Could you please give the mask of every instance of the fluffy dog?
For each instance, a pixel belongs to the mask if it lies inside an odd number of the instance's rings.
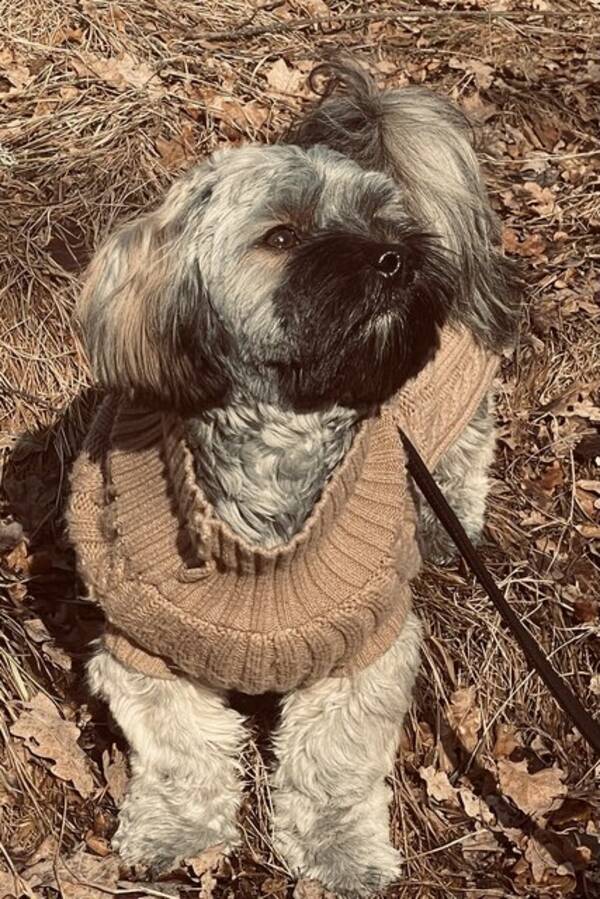
[[[352,65],[335,64],[329,92],[281,144],[223,149],[176,181],[159,208],[122,227],[100,250],[91,266],[78,312],[96,379],[110,391],[177,412],[185,419],[187,442],[195,458],[195,477],[219,517],[248,542],[273,548],[293,538],[306,521],[329,478],[349,450],[357,427],[434,356],[445,323],[461,324],[492,351],[505,346],[513,332],[517,306],[511,269],[496,247],[498,231],[482,185],[466,119],[449,102],[420,87],[380,93],[365,73]],[[274,745],[277,764],[272,775],[275,844],[291,870],[347,895],[367,895],[398,877],[400,859],[388,836],[389,776],[417,668],[421,630],[411,613],[398,640],[376,662],[353,676],[325,678],[282,697]],[[125,861],[165,864],[220,842],[230,849],[238,843],[237,815],[242,793],[240,757],[246,737],[243,717],[229,705],[226,693],[184,676],[162,681],[130,670],[103,648],[88,663],[92,691],[105,699],[131,746],[132,778],[114,841]],[[487,399],[440,463],[435,474],[472,538],[481,531],[493,443],[492,403]],[[427,508],[420,508],[420,537],[431,558],[445,559],[449,547]]]

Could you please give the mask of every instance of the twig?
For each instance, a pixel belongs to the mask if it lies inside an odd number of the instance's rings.
[[[28,392],[15,388],[5,388],[0,386],[0,396],[14,396],[20,399],[36,404],[49,411],[56,412],[62,412],[64,407],[58,407],[51,404],[46,400]]]
[[[262,26],[247,27],[243,25],[233,30],[217,32],[203,32],[195,36],[197,40],[216,41],[231,41],[243,38],[250,38],[268,34],[279,34],[295,32],[326,25],[334,32],[343,30],[345,26],[354,23],[373,22],[389,20],[398,20],[398,24],[402,24],[402,20],[412,21],[417,19],[450,17],[455,18],[471,18],[487,20],[492,19],[518,20],[549,17],[555,18],[572,17],[572,12],[556,11],[530,12],[531,11],[469,10],[400,9],[395,12],[363,13],[350,13],[339,16],[322,16],[302,18],[294,22],[275,22]],[[582,15],[593,15],[587,12]]]
[[[600,155],[600,148],[594,150],[561,154],[541,153],[538,155],[531,157],[497,159],[487,156],[484,157],[487,164],[503,166],[512,164],[519,165],[537,162],[541,160],[563,160],[597,156]]]

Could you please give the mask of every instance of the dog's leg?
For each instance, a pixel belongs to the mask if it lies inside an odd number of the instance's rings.
[[[382,888],[398,876],[401,856],[389,841],[389,808],[391,789],[385,780],[392,772],[404,715],[410,703],[413,684],[418,664],[421,629],[417,618],[411,613],[400,636],[390,650],[368,668],[350,677],[325,679],[312,686],[300,689],[286,697],[282,704],[282,717],[274,742],[278,765],[273,776],[275,845],[293,873],[320,881],[325,887],[348,896],[365,896]]]
[[[435,469],[435,480],[473,542],[479,542],[483,526],[486,501],[489,488],[488,474],[493,458],[495,442],[495,423],[493,397],[489,396],[484,399],[476,413],[459,438],[448,450]],[[453,542],[440,523],[437,517],[416,487],[418,497],[419,523],[418,532],[424,558],[437,564],[447,564],[456,557],[456,550]]]
[[[131,746],[131,779],[113,843],[126,863],[143,863],[159,869],[221,842],[227,851],[238,842],[237,813],[241,798],[240,754],[245,738],[242,716],[226,706],[218,693],[183,678],[168,680],[152,678],[131,671],[103,649],[88,663],[88,678],[92,692],[108,701],[112,713]]]

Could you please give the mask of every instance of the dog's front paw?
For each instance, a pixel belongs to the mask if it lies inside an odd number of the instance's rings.
[[[351,808],[318,808],[304,796],[280,797],[275,823],[275,845],[280,855],[294,875],[318,881],[327,889],[342,896],[363,899],[381,890],[399,877],[402,855],[389,843],[387,807],[382,821],[381,808],[375,810],[370,802]]]
[[[142,865],[157,874],[175,867],[182,859],[196,856],[207,848],[221,844],[225,854],[239,844],[238,830],[234,823],[224,820],[213,820],[214,827],[206,827],[199,808],[191,816],[185,808],[172,808],[150,792],[146,795],[133,795],[126,798],[119,815],[119,824],[112,840],[112,847],[127,865]]]

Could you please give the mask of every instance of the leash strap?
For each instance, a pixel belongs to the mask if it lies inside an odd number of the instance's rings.
[[[455,514],[443,495],[416,449],[404,432],[399,430],[407,455],[409,473],[423,494],[445,529],[515,637],[526,657],[530,667],[535,668],[564,713],[568,716],[591,747],[600,755],[600,725],[586,710],[560,674],[553,668],[545,654],[535,639],[526,629],[497,586]]]

